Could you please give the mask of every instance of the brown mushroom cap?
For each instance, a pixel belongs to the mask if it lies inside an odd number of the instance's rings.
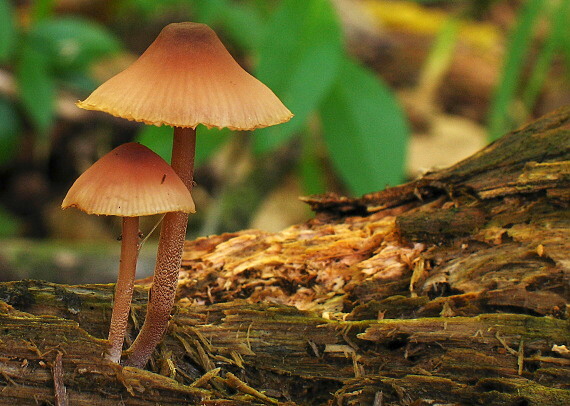
[[[194,203],[189,191],[170,166],[159,156],[145,146],[135,143],[127,143],[116,148],[97,161],[75,181],[63,201],[62,208],[75,207],[90,214],[130,217],[141,216],[169,212],[195,212]]]
[[[250,130],[286,122],[293,116],[269,88],[241,68],[228,52],[213,30],[204,24],[185,22],[170,24],[164,28],[156,39],[132,65],[100,86],[84,101],[78,103],[79,107],[90,110],[100,110],[116,116],[157,126],[164,124],[176,127],[196,127],[199,123],[209,127],[228,128],[234,130]]]

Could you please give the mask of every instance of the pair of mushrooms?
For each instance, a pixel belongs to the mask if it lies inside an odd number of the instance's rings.
[[[123,216],[122,251],[109,336],[109,349],[106,357],[115,362],[120,361],[132,295],[138,250],[138,216],[166,212],[161,227],[155,270],[144,324],[130,349],[126,365],[143,368],[166,330],[174,302],[189,212],[194,212],[194,205],[190,193],[192,189],[197,124],[234,130],[251,130],[286,122],[293,116],[271,90],[240,67],[210,28],[203,24],[186,22],[167,25],[152,44],[132,65],[103,84],[78,106],[85,109],[103,111],[118,117],[158,126],[167,125],[174,127],[174,137],[171,166],[147,148],[135,143],[124,144],[103,157],[84,173],[72,186],[62,204],[62,208],[75,207],[92,214]]]

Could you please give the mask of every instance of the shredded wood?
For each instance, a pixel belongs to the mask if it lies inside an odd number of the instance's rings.
[[[183,296],[191,297],[202,303],[215,303],[243,297],[251,302],[267,301],[294,306],[302,310],[341,312],[344,302],[334,299],[340,296],[344,297],[353,289],[364,282],[405,279],[410,277],[414,262],[424,248],[423,244],[403,244],[398,240],[395,230],[395,217],[379,211],[371,216],[346,218],[342,223],[334,224],[316,219],[304,224],[293,226],[278,233],[269,233],[257,230],[249,230],[187,242],[183,256],[180,289]]]

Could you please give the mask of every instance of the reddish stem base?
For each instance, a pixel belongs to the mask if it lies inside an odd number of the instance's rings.
[[[120,361],[125,333],[127,328],[128,320],[133,292],[138,254],[139,230],[139,217],[123,217],[121,254],[118,279],[115,288],[115,292],[113,308],[108,339],[110,346],[105,358],[117,363]]]

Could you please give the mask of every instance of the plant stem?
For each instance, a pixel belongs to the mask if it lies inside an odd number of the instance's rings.
[[[166,214],[163,220],[159,241],[153,284],[149,293],[149,300],[144,324],[135,341],[129,350],[130,355],[125,365],[143,368],[157,345],[161,340],[167,327],[174,302],[188,219],[188,213],[175,212]],[[196,136],[196,129],[175,127],[171,166],[191,192],[192,189]]]
[[[119,363],[121,356],[123,343],[128,321],[132,297],[138,254],[139,217],[123,217],[122,233],[121,254],[118,279],[115,288],[115,292],[114,303],[111,320],[108,339],[110,347],[105,357],[114,362]]]

